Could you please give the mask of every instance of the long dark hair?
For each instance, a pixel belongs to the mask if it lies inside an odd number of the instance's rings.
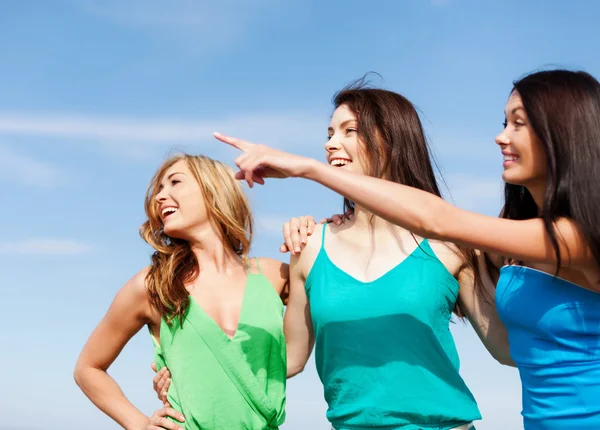
[[[600,266],[600,83],[587,72],[563,70],[548,70],[530,74],[513,83],[514,88],[520,95],[529,123],[545,149],[547,166],[547,184],[542,208],[538,208],[526,187],[506,183],[505,189],[505,207],[503,217],[511,219],[528,219],[542,217],[557,258],[557,274],[561,264],[561,255],[554,223],[558,218],[565,217],[574,221],[584,235],[596,261]]]
[[[367,175],[384,179],[423,190],[441,197],[440,190],[432,164],[433,158],[417,111],[412,103],[400,94],[382,89],[370,88],[364,77],[349,85],[334,96],[333,103],[336,109],[342,105],[346,105],[356,117],[358,123],[357,132],[367,163]],[[459,247],[459,251],[474,271],[476,292],[484,294],[481,285],[481,277],[475,253],[472,249]],[[344,198],[344,212],[354,209],[354,202]],[[455,312],[459,317],[464,315],[457,301]]]

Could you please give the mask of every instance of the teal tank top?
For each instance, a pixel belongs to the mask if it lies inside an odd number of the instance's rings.
[[[316,340],[315,357],[317,370],[324,387],[324,396],[328,405],[327,418],[336,430],[389,429],[417,430],[423,428],[445,430],[469,423],[481,418],[475,399],[459,374],[459,359],[449,327],[451,315],[458,297],[459,283],[436,257],[426,238],[406,259],[374,281],[364,282],[357,280],[339,268],[329,259],[324,245],[327,226],[324,225],[321,248],[305,283]]]

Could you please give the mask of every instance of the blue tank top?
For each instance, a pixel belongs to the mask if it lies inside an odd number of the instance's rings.
[[[316,339],[315,357],[317,370],[324,387],[324,396],[328,405],[327,418],[337,430],[390,429],[450,429],[481,418],[476,402],[458,372],[459,359],[449,327],[450,318],[457,299],[459,284],[436,257],[427,240],[423,240],[413,253],[391,270],[372,282],[361,282],[340,269],[330,260],[324,247],[326,226],[324,226],[321,248],[305,283]]]
[[[501,269],[496,291],[496,303],[498,312],[508,331],[511,355],[519,370],[522,384],[522,390],[524,427],[528,430],[589,429],[600,430],[600,295],[570,282],[538,270],[520,266],[505,266]]]

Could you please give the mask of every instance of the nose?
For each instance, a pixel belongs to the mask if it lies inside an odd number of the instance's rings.
[[[334,134],[324,145],[326,151],[330,153],[338,151],[341,147]]]
[[[504,130],[498,134],[495,139],[495,142],[500,146],[504,146],[510,144],[510,140],[508,136],[507,135],[505,130]]]
[[[166,199],[166,193],[165,188],[163,188],[156,194],[155,199],[155,201],[159,203],[161,203],[165,201]]]

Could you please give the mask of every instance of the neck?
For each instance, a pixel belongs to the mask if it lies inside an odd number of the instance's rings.
[[[543,210],[544,204],[544,198],[546,187],[545,182],[540,184],[533,184],[526,187],[530,193],[537,207],[537,213],[541,216]]]
[[[206,271],[225,272],[242,264],[240,257],[230,248],[225,246],[215,226],[211,222],[196,228],[188,241],[192,250],[200,264],[200,271]]]
[[[390,223],[382,218],[375,215],[373,213],[358,205],[355,205],[354,212],[352,219],[352,226],[356,228],[371,228],[371,225],[374,230],[388,229],[391,228],[397,229],[401,229],[401,228]]]

